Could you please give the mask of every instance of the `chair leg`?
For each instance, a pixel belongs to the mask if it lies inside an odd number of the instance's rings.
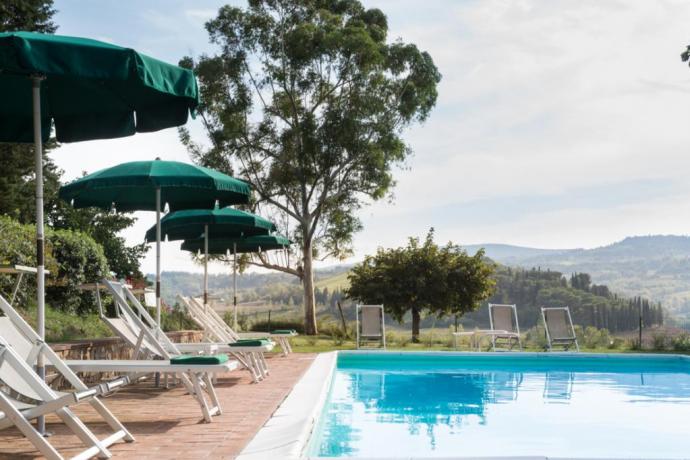
[[[258,383],[260,379],[252,363],[250,358],[239,352],[234,352],[233,355],[250,373],[252,376],[254,383]]]
[[[116,431],[121,431],[125,434],[122,439],[127,442],[132,442],[136,440],[127,429],[122,424],[99,399],[95,398],[90,401],[91,406],[96,410],[111,428]]]
[[[212,420],[210,411],[202,390],[200,383],[200,377],[193,373],[189,375],[192,377],[194,389],[194,396],[197,400],[201,408],[204,419],[209,424]]]
[[[220,415],[222,412],[221,406],[219,401],[211,378],[207,372],[203,377],[204,381],[206,385],[206,390],[211,400],[216,415]],[[215,377],[215,374],[212,375]]]
[[[20,431],[48,460],[62,460],[62,457],[52,445],[47,442],[45,438],[41,435],[11,402],[0,392],[0,408]]]
[[[70,409],[66,408],[61,408],[54,413],[64,422],[76,436],[80,438],[85,445],[96,448],[98,453],[98,458],[111,458],[112,454],[103,446],[98,438],[74,415]]]

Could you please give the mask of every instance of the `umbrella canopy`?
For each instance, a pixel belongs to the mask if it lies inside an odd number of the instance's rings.
[[[90,39],[28,32],[0,32],[0,88],[3,102],[0,106],[0,142],[33,142],[32,84],[27,77],[39,76],[43,80],[40,87],[41,101],[41,133],[43,141],[47,141],[51,131],[51,119],[55,122],[56,135],[58,142],[68,142],[122,137],[182,125],[199,104],[199,95],[196,80],[192,71],[154,59],[131,49]]]
[[[283,236],[275,234],[276,235],[261,235],[242,238],[231,238],[209,239],[208,244],[208,254],[225,254],[228,252],[245,253],[249,253],[280,249],[290,246],[292,243],[289,239]],[[192,252],[204,251],[204,238],[195,238],[197,239],[186,240],[181,244],[181,249]]]
[[[161,205],[167,203],[171,211],[177,210],[203,208],[213,208],[217,200],[223,206],[230,204],[240,204],[249,202],[250,188],[245,182],[211,169],[191,164],[173,161],[154,160],[129,162],[95,172],[78,179],[60,188],[59,196],[79,208],[92,206],[109,209],[113,206],[119,211],[156,210],[156,189],[161,189]],[[155,240],[155,231],[151,240]]]
[[[34,142],[36,169],[37,325],[39,337],[45,338],[44,236],[42,144],[49,138],[53,121],[58,142],[66,142],[123,137],[139,132],[150,132],[184,124],[200,102],[196,79],[191,71],[153,59],[130,49],[88,39],[26,32],[0,33],[0,142]],[[37,374],[44,376],[43,356],[39,351],[37,358]],[[41,415],[38,421],[38,431],[44,433],[44,421]]]
[[[267,234],[276,230],[275,224],[257,215],[232,208],[227,208],[185,210],[170,213],[161,220],[161,229],[162,237],[172,241],[198,238],[203,236],[208,225],[208,240],[226,237],[237,237]],[[146,241],[156,240],[156,230],[155,226],[149,229],[146,234]],[[201,238],[202,244],[203,249],[203,238]]]
[[[186,163],[156,159],[152,161],[142,161],[125,163],[90,174],[74,181],[60,188],[59,196],[79,208],[94,206],[109,209],[113,206],[121,211],[148,210],[156,210],[156,223],[152,240],[156,240],[156,324],[160,327],[161,303],[160,285],[161,279],[160,271],[161,212],[167,202],[171,210],[202,208],[213,208],[219,201],[222,205],[248,203],[250,195],[250,187],[244,182],[214,170]]]

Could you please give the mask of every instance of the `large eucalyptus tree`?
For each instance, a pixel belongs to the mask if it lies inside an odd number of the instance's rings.
[[[280,212],[293,222],[289,236],[301,248],[297,263],[279,265],[261,256],[251,262],[297,275],[304,286],[305,331],[316,334],[313,258],[344,257],[351,253],[352,235],[362,227],[355,213],[365,202],[387,197],[393,184],[393,167],[403,161],[411,150],[402,137],[403,130],[411,124],[424,121],[435,104],[440,75],[430,55],[411,44],[388,40],[388,25],[386,15],[378,9],[365,9],[358,0],[250,0],[246,8],[226,6],[206,26],[213,43],[220,47],[218,55],[184,59],[182,64],[193,67],[199,78],[202,102],[198,112],[211,142],[199,143],[184,129],[180,137],[198,162],[240,176],[250,183],[264,212]]]

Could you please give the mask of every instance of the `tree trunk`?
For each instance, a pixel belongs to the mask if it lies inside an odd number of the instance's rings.
[[[305,334],[310,335],[316,335],[318,332],[316,322],[316,309],[314,292],[313,269],[313,258],[311,241],[305,238],[303,252],[303,279],[302,279],[304,291]]]
[[[419,343],[420,325],[420,312],[418,308],[414,307],[412,309],[412,343]]]

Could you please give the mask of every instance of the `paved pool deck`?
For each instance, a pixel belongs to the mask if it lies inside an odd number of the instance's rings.
[[[106,405],[137,439],[134,443],[118,443],[109,448],[115,459],[234,459],[272,415],[316,357],[316,354],[294,353],[286,357],[275,355],[268,357],[270,376],[258,384],[252,384],[248,372],[241,370],[219,375],[216,388],[224,413],[214,418],[213,423],[203,423],[199,407],[195,400],[186,393],[182,386],[171,389],[156,388],[152,382],[143,382],[129,386],[109,397],[103,399]],[[41,458],[35,448],[14,428],[0,431],[0,459],[28,459]],[[48,430],[54,433],[49,440],[64,457],[75,456],[81,449],[81,444],[55,416],[47,417]],[[106,432],[106,427],[87,403],[74,407],[75,413],[101,438]]]

